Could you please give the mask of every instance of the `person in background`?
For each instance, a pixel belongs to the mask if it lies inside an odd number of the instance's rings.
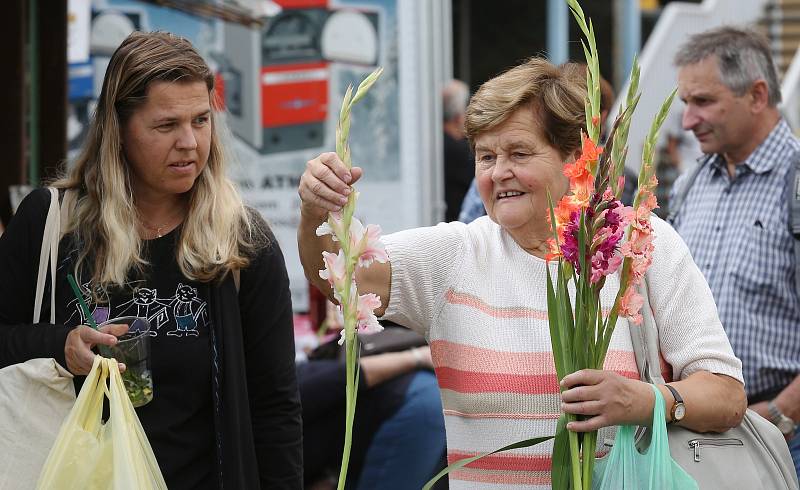
[[[586,416],[566,427],[575,433],[599,429],[598,442],[613,436],[614,426],[622,424],[651,425],[655,396],[650,385],[639,380],[628,318],[619,318],[612,337],[604,370],[584,370],[557,380],[547,319],[546,276],[556,265],[546,260],[551,229],[547,221],[548,191],[555,203],[570,189],[563,168],[581,154],[581,131],[585,131],[586,68],[557,67],[542,59],[533,58],[484,83],[469,103],[465,129],[476,156],[476,181],[488,215],[468,224],[454,222],[407,230],[381,237],[390,261],[358,270],[359,293],[376,293],[382,301],[375,314],[416,331],[428,339],[441,393],[450,462],[528,438],[553,435],[561,411]],[[663,358],[671,368],[670,386],[680,394],[686,407],[685,417],[672,418],[678,400],[666,386],[658,386],[665,400],[665,419],[697,431],[724,431],[740,423],[746,407],[740,361],[735,357],[716,314],[711,293],[680,237],[663,221],[654,216],[655,250],[646,276]],[[330,285],[317,274],[323,265],[321,253],[337,249],[329,236],[317,236],[316,230],[331,212],[340,211],[352,184],[362,178],[362,168],[347,169],[334,153],[325,153],[309,162],[300,180],[301,220],[297,235],[300,257],[308,280],[330,296]],[[552,445],[544,444],[485,458],[478,464],[450,473],[450,489],[549,489]],[[608,275],[600,299],[603,308],[611,308],[619,289],[619,275]]]
[[[789,227],[789,202],[794,196],[794,184],[788,178],[800,150],[800,143],[779,111],[781,92],[769,44],[762,35],[747,29],[724,27],[693,35],[679,50],[674,62],[678,68],[678,95],[685,104],[682,121],[683,128],[693,132],[704,154],[693,182],[685,172],[675,183],[673,195],[686,195],[679,208],[671,211],[673,226],[684,239],[710,286],[724,327],[736,354],[741,358],[750,408],[774,423],[785,435],[796,466],[800,475],[800,436],[796,435],[796,426],[800,418],[800,303],[795,280],[798,259],[794,252],[794,239]]]
[[[30,324],[43,230],[51,197],[47,189],[35,190],[24,199],[0,243],[0,368],[35,358],[54,358],[80,380],[91,370],[97,344],[114,345],[128,327],[113,324],[98,331],[91,329],[67,281],[67,274],[74,274],[97,323],[127,315],[146,317],[151,322],[152,401],[136,409],[169,489],[300,489],[303,485],[301,408],[295,373],[292,309],[288,278],[281,249],[263,218],[245,206],[226,173],[228,164],[221,136],[221,122],[212,108],[215,75],[188,40],[171,34],[133,32],[110,57],[96,111],[83,147],[69,174],[52,184],[61,194],[68,218],[59,250],[56,284],[55,323]],[[49,302],[44,301],[42,318],[49,318]]]
[[[464,133],[465,112],[469,98],[469,88],[464,82],[457,80],[451,80],[446,83],[442,92],[443,110],[443,123],[444,137],[443,141],[444,157],[445,205],[446,203],[445,221],[449,222],[458,219],[461,204],[468,189],[474,173],[474,160],[468,143]]]
[[[348,486],[360,490],[382,489],[397,490],[420,488],[433,476],[445,451],[444,424],[439,396],[428,345],[405,350],[362,356],[359,361],[360,369],[358,401],[348,473]],[[298,363],[298,378],[303,408],[305,481],[309,490],[335,489],[342,456],[345,401],[346,366],[335,348],[336,359],[318,358],[312,353],[307,362]],[[334,339],[328,344],[323,344],[321,351],[337,345]]]

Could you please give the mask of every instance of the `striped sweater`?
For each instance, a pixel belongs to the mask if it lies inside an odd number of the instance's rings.
[[[466,225],[457,222],[403,231],[383,237],[391,262],[391,292],[385,318],[407,326],[425,335],[430,343],[444,409],[449,461],[492,450],[522,439],[554,434],[559,412],[559,390],[550,344],[546,297],[546,262],[524,251],[514,240],[487,216]],[[656,252],[647,277],[664,359],[678,380],[700,369],[725,374],[741,380],[741,362],[735,357],[719,321],[711,293],[683,242],[669,225],[654,217]],[[549,489],[552,442],[483,458],[450,475],[451,489]],[[609,348],[605,368],[627,377],[639,379],[627,319],[619,319]],[[619,287],[618,276],[610,276],[600,296],[604,309],[610,309]],[[614,436],[613,427],[600,430],[599,443]]]

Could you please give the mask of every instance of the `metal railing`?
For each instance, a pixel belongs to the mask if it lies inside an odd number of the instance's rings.
[[[781,110],[790,125],[797,134],[800,129],[800,48],[798,48],[789,67],[784,76],[781,85],[782,102],[781,106]]]

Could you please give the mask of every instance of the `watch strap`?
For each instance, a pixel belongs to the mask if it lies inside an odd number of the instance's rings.
[[[770,400],[767,405],[768,413],[771,422],[786,436],[790,436],[794,434],[797,429],[798,425],[794,420],[784,414],[777,406],[774,402],[774,400]]]
[[[682,398],[676,389],[672,386],[668,384],[663,384],[671,393],[674,399],[673,405],[670,411],[670,419],[669,423],[679,422],[675,420],[675,416],[676,410],[679,405],[685,405]]]
[[[768,413],[770,417],[771,422],[776,425],[780,422],[784,415],[780,410],[775,404],[773,400],[769,400],[767,404]]]

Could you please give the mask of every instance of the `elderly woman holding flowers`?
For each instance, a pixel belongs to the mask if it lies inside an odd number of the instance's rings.
[[[578,161],[602,150],[581,143],[586,121],[584,113],[585,69],[572,65],[556,66],[536,57],[486,82],[470,101],[465,129],[475,153],[477,185],[488,215],[467,225],[457,222],[399,232],[383,237],[389,261],[373,263],[357,273],[360,293],[374,293],[381,299],[377,314],[422,333],[429,340],[446,416],[448,457],[451,461],[485,452],[525,438],[553,435],[561,411],[583,416],[566,427],[573,432],[601,430],[598,442],[612,437],[613,426],[621,424],[650,425],[655,394],[639,377],[631,340],[634,323],[623,317],[617,321],[603,370],[585,370],[557,379],[548,326],[546,279],[548,266],[554,275],[555,263],[547,261],[551,254],[548,194],[557,203],[582,176]],[[673,412],[676,400],[670,389],[661,385],[668,420],[698,431],[723,431],[738,424],[746,408],[740,362],[734,355],[719,321],[712,296],[685,244],[667,224],[653,216],[654,253],[646,277],[660,341],[665,378],[683,400],[685,411]],[[308,278],[324,291],[330,291],[329,282],[319,276],[323,251],[335,251],[337,244],[319,228],[329,213],[339,211],[362,173],[360,167],[346,168],[334,153],[326,153],[309,162],[300,184],[302,220],[298,235],[301,256]],[[481,459],[449,475],[452,488],[549,488],[552,444],[546,443]],[[604,313],[611,309],[619,289],[618,260],[610,252],[622,245],[617,220],[631,219],[632,210],[611,204],[605,220],[609,246],[592,257],[592,267],[606,278],[599,298]],[[626,297],[623,311],[634,315],[637,298],[633,295]]]

